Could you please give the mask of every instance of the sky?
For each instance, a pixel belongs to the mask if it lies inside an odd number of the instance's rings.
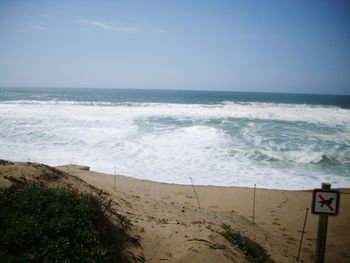
[[[227,0],[198,1],[136,0],[116,1],[88,0],[50,1],[0,0],[0,87],[72,87],[107,88],[218,90],[332,94],[350,94],[350,1],[326,0],[288,0],[243,1]]]

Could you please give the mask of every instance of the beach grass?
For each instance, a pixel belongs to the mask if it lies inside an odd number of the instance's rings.
[[[262,246],[243,235],[238,231],[234,231],[229,225],[223,224],[222,226],[224,230],[224,232],[222,233],[224,237],[241,250],[246,256],[250,263],[273,263],[274,261],[272,260],[267,252]]]

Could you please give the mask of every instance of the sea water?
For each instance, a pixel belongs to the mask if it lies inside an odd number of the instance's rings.
[[[350,187],[350,96],[342,96],[262,93],[201,91],[140,90],[96,89],[12,88],[0,88],[0,158],[18,161],[34,161],[56,166],[71,163],[87,165],[96,171],[113,173],[115,166],[117,173],[137,178],[169,183],[189,184],[191,176],[195,184],[230,186],[253,186],[282,189],[302,189],[319,187],[321,182],[329,182],[334,187]]]

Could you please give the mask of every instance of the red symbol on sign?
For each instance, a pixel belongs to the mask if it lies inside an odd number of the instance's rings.
[[[317,196],[322,200],[317,202],[321,203],[321,207],[323,207],[325,205],[332,211],[334,211],[333,207],[331,205],[334,199],[332,198],[330,198],[327,200],[320,194]]]

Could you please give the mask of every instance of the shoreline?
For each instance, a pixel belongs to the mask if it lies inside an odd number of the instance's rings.
[[[188,184],[172,183],[157,181],[149,179],[143,179],[130,176],[122,174],[116,174],[117,177],[124,177],[129,178],[135,180],[147,182],[152,183],[177,186],[183,186],[192,187],[192,184]],[[254,187],[243,186],[229,185],[230,186],[218,185],[194,184],[195,187],[216,188],[225,188],[246,189],[254,189]],[[312,191],[317,188],[297,189],[282,189],[274,188],[258,187],[257,185],[256,189],[263,190],[279,191],[296,192],[312,192]],[[78,167],[80,167],[84,167],[89,168],[89,172],[102,174],[114,177],[115,175],[108,173],[92,170],[91,171],[89,166],[83,165],[70,164],[67,164],[63,165],[53,166],[57,168],[69,166],[75,166],[78,168],[75,169],[82,169]],[[333,190],[337,190],[341,191],[342,194],[350,194],[350,187],[335,187],[331,189]],[[322,183],[321,181],[320,184]],[[317,189],[319,188],[318,186]]]

